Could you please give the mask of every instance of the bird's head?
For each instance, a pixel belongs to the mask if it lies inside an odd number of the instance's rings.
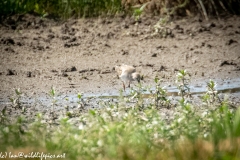
[[[121,69],[119,66],[116,66],[112,69],[116,71],[118,75],[121,75],[122,70]]]
[[[140,83],[141,77],[139,73],[138,72],[134,72],[132,75],[132,79],[138,81],[136,82]]]

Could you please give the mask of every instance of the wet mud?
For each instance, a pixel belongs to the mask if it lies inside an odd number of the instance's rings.
[[[70,104],[74,103],[72,110],[77,109],[76,99],[70,97],[82,93],[86,98],[93,97],[99,98],[105,96],[117,96],[122,88],[122,84],[114,68],[116,65],[125,64],[133,65],[140,72],[143,77],[142,86],[154,86],[154,79],[156,75],[163,80],[163,85],[168,86],[169,93],[177,94],[176,88],[173,87],[176,79],[176,73],[181,69],[185,69],[191,74],[192,91],[197,93],[204,92],[206,83],[211,79],[216,80],[220,91],[230,95],[235,103],[239,103],[240,53],[240,17],[234,15],[225,17],[219,20],[213,19],[206,21],[200,17],[172,19],[168,23],[161,26],[159,24],[160,17],[154,16],[144,16],[137,23],[133,17],[129,17],[117,16],[113,18],[109,18],[71,19],[67,21],[58,21],[50,19],[42,18],[26,14],[28,15],[15,16],[5,19],[0,25],[0,81],[1,85],[0,92],[0,98],[1,110],[9,103],[9,98],[14,95],[14,89],[19,88],[24,95],[24,104],[29,104],[29,114],[34,115],[34,110],[47,112],[46,106],[52,100],[46,100],[49,94],[51,87],[54,87],[57,93],[62,96],[62,100],[69,96]],[[89,107],[97,106],[96,100],[89,99]],[[57,104],[64,108],[61,101]]]

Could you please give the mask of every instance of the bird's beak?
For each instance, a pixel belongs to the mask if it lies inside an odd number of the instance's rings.
[[[144,81],[144,79],[143,75],[140,75],[140,76],[137,80],[139,84],[141,80]]]

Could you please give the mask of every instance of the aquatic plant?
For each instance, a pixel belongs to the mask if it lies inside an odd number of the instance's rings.
[[[155,77],[154,81],[156,85],[155,86],[155,90],[150,92],[154,95],[154,101],[155,101],[154,105],[158,108],[161,107],[165,107],[169,108],[172,104],[171,104],[170,100],[167,95],[167,90],[162,87],[161,86],[161,80],[157,77]]]

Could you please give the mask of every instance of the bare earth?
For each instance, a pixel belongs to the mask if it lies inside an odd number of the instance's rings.
[[[173,84],[176,77],[176,72],[180,69],[185,69],[191,74],[192,80],[195,84],[211,79],[222,80],[240,78],[240,16],[234,16],[225,17],[220,20],[211,20],[207,22],[198,18],[183,18],[170,22],[158,33],[153,29],[159,19],[158,17],[148,17],[142,18],[140,22],[136,23],[133,18],[129,17],[79,19],[77,20],[73,19],[65,22],[57,22],[53,20],[43,19],[30,15],[7,18],[0,26],[0,97],[2,101],[13,94],[13,88],[20,88],[22,92],[29,96],[36,96],[48,93],[52,85],[59,92],[67,94],[70,92],[73,94],[81,92],[88,94],[109,94],[122,88],[122,84],[113,67],[122,63],[135,66],[136,68],[144,77],[143,85],[150,85],[154,83],[153,79],[157,75],[161,78],[168,84]]]

